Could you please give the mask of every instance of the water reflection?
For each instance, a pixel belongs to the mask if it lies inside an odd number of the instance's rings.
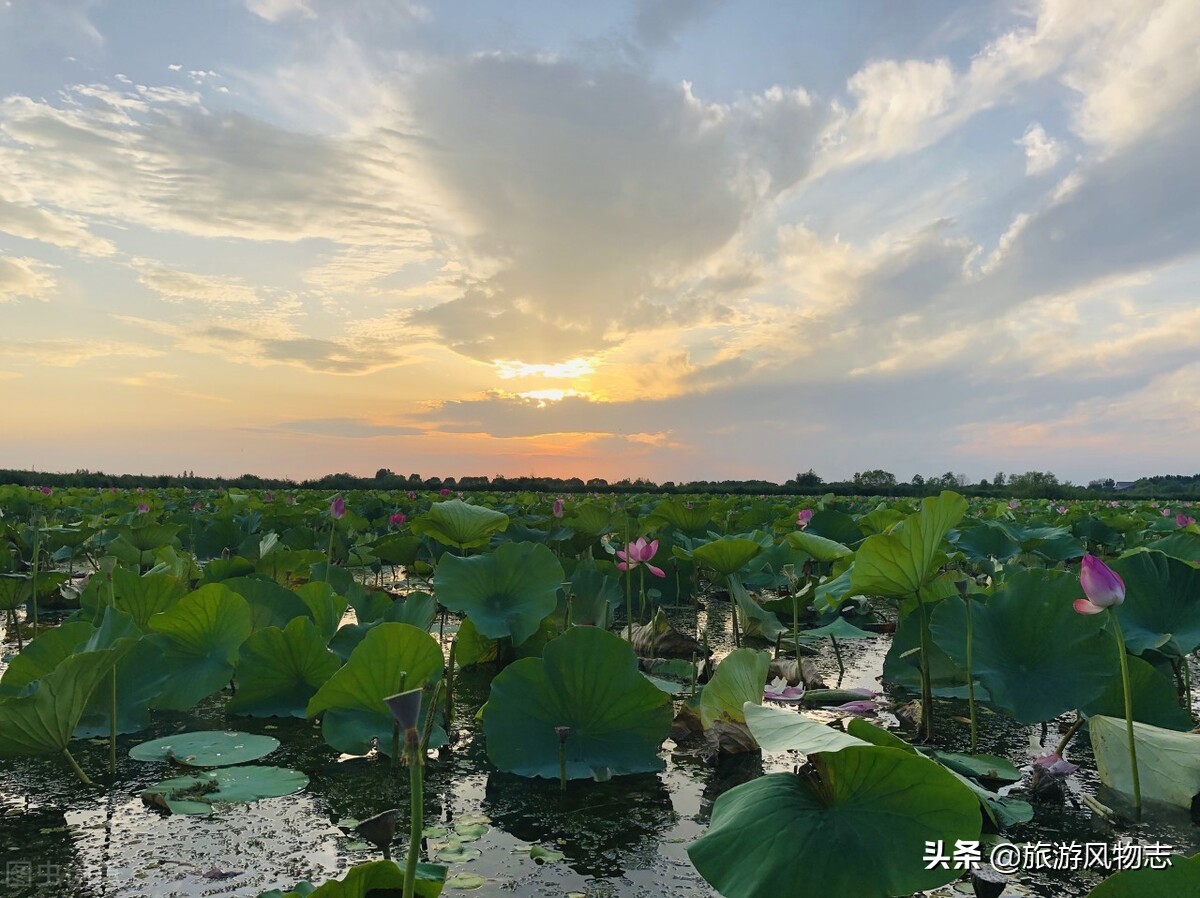
[[[495,772],[488,777],[482,808],[496,826],[523,842],[551,844],[564,853],[567,862],[578,875],[601,878],[619,878],[629,869],[645,869],[657,863],[660,836],[678,821],[668,790],[658,775],[623,776],[606,783],[571,781],[563,794],[557,781],[524,778]]]

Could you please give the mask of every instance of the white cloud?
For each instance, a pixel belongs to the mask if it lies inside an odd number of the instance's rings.
[[[198,274],[177,270],[150,259],[138,258],[129,263],[137,272],[138,282],[158,293],[165,299],[172,301],[193,301],[209,305],[252,305],[261,301],[254,288],[235,278]]]
[[[22,299],[47,300],[56,292],[56,281],[47,271],[51,267],[35,259],[23,257],[0,256],[0,303]]]
[[[277,22],[287,18],[296,17],[311,19],[315,18],[316,14],[309,4],[308,0],[246,0],[246,5],[250,12],[270,22]]]
[[[1032,176],[1046,172],[1054,168],[1062,158],[1063,150],[1062,144],[1049,137],[1041,125],[1035,122],[1028,126],[1023,136],[1015,142],[1024,148],[1026,156],[1026,173]]]
[[[83,221],[76,216],[57,213],[30,203],[17,201],[12,194],[7,197],[0,195],[0,230],[20,238],[35,240],[97,256],[106,256],[116,252],[112,242],[92,235]]]

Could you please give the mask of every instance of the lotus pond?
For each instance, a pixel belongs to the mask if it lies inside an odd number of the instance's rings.
[[[35,490],[0,486],[0,874],[5,896],[448,895],[653,896],[1200,895],[1200,745],[1192,683],[1200,637],[1200,534],[1192,509],[1151,502],[970,502],[950,492],[923,500],[483,494]],[[986,862],[1003,855],[1021,869],[997,871]]]

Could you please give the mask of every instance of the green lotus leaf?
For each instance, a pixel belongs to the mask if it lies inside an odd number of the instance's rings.
[[[743,707],[744,719],[756,741],[764,752],[773,753],[796,751],[807,755],[819,752],[831,752],[850,747],[868,744],[861,739],[852,736],[835,727],[819,722],[793,710],[787,710],[746,702]]]
[[[577,564],[570,578],[570,597],[571,619],[575,624],[605,626],[611,618],[611,610],[621,605],[625,599],[622,584],[623,575],[610,563],[599,564],[591,558],[587,558]]]
[[[1146,866],[1139,869],[1125,870],[1107,878],[1088,893],[1086,898],[1179,898],[1183,896],[1200,894],[1200,853],[1189,858],[1179,855],[1170,855],[1170,866],[1164,869],[1156,869]]]
[[[610,509],[599,504],[586,502],[578,504],[573,507],[566,520],[571,529],[594,539],[613,530],[613,515]]]
[[[150,725],[150,709],[163,690],[169,673],[163,647],[152,637],[142,636],[116,661],[117,713],[117,734],[139,733]],[[86,709],[75,730],[75,738],[107,737],[110,733],[111,689],[102,687],[93,692]]]
[[[238,690],[227,706],[228,713],[260,717],[305,717],[308,703],[320,688],[342,665],[342,660],[327,648],[327,639],[308,617],[297,617],[282,629],[272,627],[261,630],[251,636],[242,647],[237,676]]]
[[[746,703],[761,705],[770,665],[770,654],[749,648],[740,648],[732,652],[721,661],[712,678],[705,686],[701,694],[699,710],[702,724],[706,730],[719,720],[726,720],[739,723],[745,722],[744,707]]]
[[[174,577],[164,574],[148,574],[140,577],[136,572],[118,567],[112,570],[112,585],[116,607],[130,615],[141,630],[146,630],[151,617],[172,607],[186,592],[184,585]]]
[[[12,658],[0,681],[0,695],[15,694],[28,685],[46,676],[63,661],[72,656],[80,645],[88,640],[96,629],[85,621],[74,621],[43,632],[25,646],[24,650]]]
[[[1185,808],[1191,808],[1194,796],[1200,793],[1200,734],[1177,732],[1134,721],[1133,725],[1142,799],[1159,801]],[[1105,785],[1127,795],[1132,795],[1132,778],[1125,719],[1097,715],[1089,719],[1089,733],[1100,779]]]
[[[648,522],[652,524],[668,524],[685,533],[694,534],[704,533],[712,519],[713,510],[711,502],[705,501],[688,503],[672,498],[662,500],[653,510],[648,517]]]
[[[23,576],[5,573],[0,573],[0,611],[17,610],[26,600],[24,585],[26,581]]]
[[[292,620],[299,616],[309,616],[308,606],[300,596],[272,580],[249,577],[240,577],[222,581],[222,585],[244,598],[249,605],[253,630],[257,631],[269,627],[283,628]]]
[[[739,620],[744,636],[758,636],[774,643],[788,629],[780,623],[776,614],[762,607],[749,593],[741,583],[739,575],[731,574],[727,577],[730,594],[738,611]]]
[[[1191,564],[1200,564],[1200,533],[1188,531],[1180,531],[1146,544],[1141,549],[1147,551],[1156,551]]]
[[[1080,615],[1072,606],[1080,591],[1077,578],[1066,572],[1028,570],[1013,575],[1005,589],[984,602],[973,599],[973,674],[990,693],[991,702],[1005,709],[1022,723],[1038,723],[1096,700],[1108,685],[1116,655],[1115,641],[1104,629],[1104,615]],[[951,598],[939,602],[932,616],[931,631],[935,643],[959,665],[966,665],[966,606],[960,598]]]
[[[23,696],[0,698],[0,757],[14,757],[50,755],[65,751],[93,692],[110,674],[116,659],[116,652],[111,649],[75,654],[63,660],[50,672],[30,686]]]
[[[463,549],[482,546],[488,543],[494,533],[505,531],[509,523],[508,515],[485,507],[466,503],[459,499],[435,504],[424,514],[414,519],[411,525],[412,532],[419,535],[426,535],[443,544]]]
[[[861,594],[905,598],[915,595],[930,576],[936,572],[943,542],[948,532],[961,520],[967,509],[967,500],[955,493],[946,490],[938,496],[922,499],[921,510],[909,516],[891,533],[872,536],[866,539],[856,552],[851,582],[853,592]]]
[[[220,584],[210,584],[186,595],[166,611],[156,615],[147,622],[163,650],[169,675],[155,707],[170,710],[187,710],[228,683],[232,677],[240,647],[252,632],[251,611],[245,599]]]
[[[225,767],[244,764],[263,758],[278,748],[280,743],[272,737],[232,731],[198,731],[181,733],[142,743],[130,749],[129,756],[135,760],[146,762],[159,762],[174,761],[190,767]]]
[[[660,771],[665,765],[658,753],[673,720],[670,697],[642,677],[632,647],[618,636],[598,628],[575,627],[547,644],[541,658],[522,659],[505,668],[492,682],[490,697],[482,713],[489,757],[499,769],[524,776],[556,779],[559,775],[559,740],[555,727],[570,727],[566,744],[567,777],[572,779]]]
[[[743,537],[723,537],[699,546],[690,551],[691,557],[702,566],[725,577],[736,573],[763,550],[763,546],[754,540]]]
[[[1023,774],[1009,759],[987,754],[972,754],[933,750],[928,755],[951,770],[968,777],[1006,783],[1014,783],[1021,780]]]
[[[246,576],[255,572],[255,565],[247,559],[237,556],[227,558],[215,558],[205,564],[201,585],[212,582],[219,582],[229,579]]]
[[[840,511],[828,508],[817,511],[809,521],[805,531],[851,547],[861,542],[864,534],[852,516]]]
[[[830,623],[820,627],[799,631],[798,635],[802,638],[813,638],[832,637],[843,640],[854,640],[870,638],[875,638],[878,634],[856,627],[843,617],[838,616]]]
[[[1190,730],[1194,725],[1190,714],[1180,706],[1175,684],[1170,679],[1142,658],[1132,656],[1127,658],[1134,720],[1171,730]],[[1111,674],[1104,692],[1097,699],[1078,709],[1087,716],[1103,715],[1124,718],[1125,710],[1124,699],[1125,695],[1117,660],[1114,656],[1111,666]]]
[[[919,609],[915,605],[901,615],[883,664],[883,682],[913,693],[920,693],[920,677],[919,673],[920,617]],[[927,649],[931,683],[936,696],[963,698],[967,697],[966,672],[933,640]],[[985,688],[977,684],[975,690],[976,699],[986,701],[988,694]],[[936,618],[937,609],[941,603],[926,603],[926,609]]]
[[[116,528],[122,538],[140,552],[147,552],[170,544],[183,525],[151,523],[134,527],[121,525]]]
[[[1005,527],[994,521],[983,521],[974,526],[960,530],[954,545],[966,554],[971,561],[978,562],[993,557],[1002,561],[1013,558],[1021,552],[1021,546],[1011,535]]]
[[[494,639],[510,637],[517,646],[533,635],[541,621],[556,609],[558,591],[565,577],[562,567],[551,550],[542,545],[527,543],[506,543],[490,554],[464,558],[447,555],[440,560],[434,580],[435,593],[440,604],[450,610],[465,613],[481,635]]]
[[[146,804],[180,814],[204,815],[212,812],[216,803],[248,803],[262,799],[291,795],[307,787],[309,780],[305,774],[295,770],[270,766],[244,766],[223,768],[164,780],[142,792],[141,797]]]
[[[1134,654],[1141,654],[1150,648],[1175,657],[1190,653],[1200,646],[1200,570],[1183,561],[1159,553],[1146,552],[1119,559],[1112,566],[1125,582],[1126,592],[1125,601],[1116,608],[1127,649]]]
[[[415,562],[422,544],[419,537],[409,534],[394,534],[383,538],[373,544],[372,548],[379,559],[388,564],[408,566]]]
[[[308,608],[308,613],[315,623],[318,630],[327,642],[336,632],[348,606],[347,600],[335,592],[329,584],[318,582],[311,582],[300,587],[296,593]]]
[[[378,749],[386,754],[391,752],[394,720],[384,701],[386,697],[434,683],[443,676],[444,659],[438,642],[426,632],[410,625],[399,623],[380,623],[372,628],[353,651],[346,663],[321,686],[308,704],[305,714],[310,718],[323,713],[322,728],[324,738],[334,748],[350,754],[363,755],[370,751],[373,740],[378,740]],[[436,732],[430,743],[436,747],[445,736]]]
[[[358,865],[351,868],[343,879],[326,883],[311,894],[311,898],[373,898],[400,894],[404,884],[404,870],[396,863],[387,859]],[[441,892],[446,879],[447,868],[441,865],[418,863],[415,878],[415,895],[421,898],[436,898]]]
[[[731,898],[774,898],[779,895],[797,896],[853,895],[857,898],[885,898],[933,888],[959,878],[960,870],[928,868],[922,860],[927,842],[977,839],[982,825],[976,798],[962,783],[930,761],[900,749],[863,745],[814,755],[802,774],[770,774],[733,788],[716,799],[709,830],[687,850],[695,868],[720,893]]]
[[[819,563],[828,563],[844,557],[852,556],[855,552],[843,544],[806,531],[794,531],[787,534],[786,541],[793,548],[806,554]]]

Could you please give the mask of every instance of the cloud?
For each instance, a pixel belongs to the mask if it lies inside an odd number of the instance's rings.
[[[14,340],[0,345],[0,358],[7,358],[49,367],[63,368],[74,367],[97,359],[138,358],[162,357],[166,354],[163,350],[153,347],[126,342],[100,339],[62,339]]]
[[[22,299],[47,300],[56,292],[56,280],[46,271],[51,267],[35,259],[24,257],[0,256],[0,303]]]
[[[1063,156],[1063,145],[1048,136],[1041,125],[1035,122],[1029,125],[1021,138],[1015,142],[1024,148],[1026,156],[1026,173],[1031,176],[1041,174],[1054,168]]]
[[[316,18],[316,14],[307,0],[245,0],[247,9],[254,14],[270,22],[277,22],[287,18],[298,17],[306,19]]]
[[[255,289],[236,278],[197,274],[178,270],[149,259],[137,258],[130,263],[137,273],[138,282],[170,301],[193,301],[208,305],[251,305],[261,302]]]
[[[414,82],[409,100],[413,120],[420,122],[429,166],[468,233],[464,242],[475,258],[494,260],[495,272],[483,274],[459,299],[412,313],[410,320],[463,354],[480,360],[517,359],[533,363],[553,363],[615,345],[630,331],[654,325],[652,316],[634,313],[639,302],[653,299],[670,308],[673,295],[654,296],[656,284],[685,277],[726,245],[757,210],[805,175],[816,125],[811,101],[802,91],[775,89],[728,104],[703,103],[687,88],[655,81],[630,68],[589,68],[566,60],[489,55],[433,67]]]
[[[94,236],[81,219],[75,216],[59,214],[33,204],[20,202],[0,196],[0,230],[20,238],[39,241],[61,247],[75,249],[88,255],[107,256],[115,253],[115,247],[110,241]]]
[[[418,436],[425,432],[418,428],[402,425],[382,424],[349,417],[336,417],[285,421],[266,427],[249,429],[264,431],[279,431],[311,435],[350,439],[371,439],[379,437],[408,436]]]

